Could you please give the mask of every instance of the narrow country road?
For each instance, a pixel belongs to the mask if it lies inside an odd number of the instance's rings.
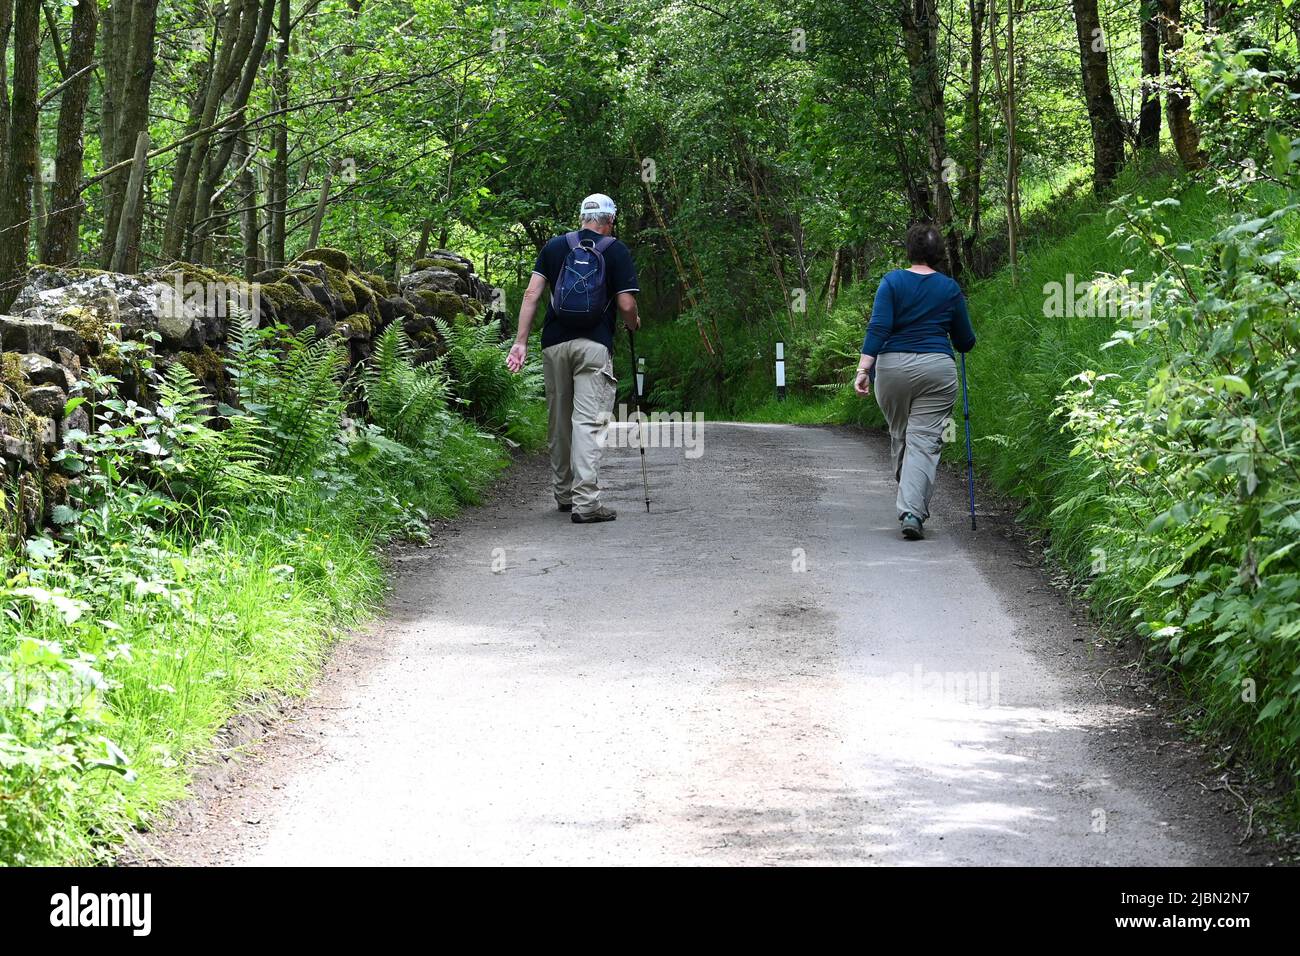
[[[609,450],[603,476],[618,522],[578,527],[553,509],[539,462],[525,462],[510,491],[464,517],[435,547],[402,554],[388,618],[345,644],[310,702],[257,746],[174,831],[160,840],[158,860],[225,864],[1171,864],[1240,863],[1238,823],[1196,782],[1204,767],[1125,671],[1098,659],[1093,637],[993,516],[971,535],[959,479],[945,474],[927,541],[899,539],[884,439],[850,430],[709,423],[700,458],[687,459],[680,447],[649,450],[653,513],[645,514],[636,451]]]

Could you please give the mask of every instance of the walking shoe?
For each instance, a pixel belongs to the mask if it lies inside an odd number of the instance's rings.
[[[908,540],[918,540],[924,538],[923,523],[916,515],[909,513],[904,513],[902,520],[902,536]]]
[[[562,513],[568,513],[572,512],[572,503],[557,503],[557,510]]]
[[[616,520],[616,511],[606,508],[603,506],[599,506],[594,510],[586,513],[574,512],[570,515],[572,523],[595,523]]]

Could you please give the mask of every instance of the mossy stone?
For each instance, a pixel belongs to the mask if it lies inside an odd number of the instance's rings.
[[[413,263],[413,269],[417,271],[438,268],[446,269],[467,277],[470,271],[469,267],[462,261],[438,257],[425,257],[417,260]]]
[[[56,472],[47,472],[43,480],[45,501],[48,506],[63,504],[67,502],[70,482],[67,477]]]
[[[434,300],[434,312],[444,319],[451,320],[465,312],[464,302],[459,294],[452,292],[435,292],[431,294]]]
[[[378,296],[375,290],[358,276],[350,274],[345,276],[347,283],[355,298],[359,309],[363,308],[375,300]]]
[[[222,356],[209,346],[205,346],[198,352],[187,351],[179,353],[177,361],[192,373],[199,381],[225,385],[227,378],[226,370]]]
[[[251,292],[250,284],[242,278],[206,267],[178,260],[158,270],[164,274],[180,274],[185,283],[195,283],[203,285],[220,284],[228,288],[239,290],[242,294]]]
[[[65,390],[56,385],[43,385],[29,389],[23,399],[39,417],[61,419],[67,402],[67,394]]]
[[[358,307],[357,296],[351,285],[347,274],[333,267],[326,264],[326,279],[329,289],[342,301],[344,314],[349,314],[356,311]]]
[[[24,472],[18,479],[17,509],[23,525],[27,532],[34,531],[38,526],[44,510],[41,490],[36,478],[30,472]]]
[[[273,304],[278,319],[296,329],[300,329],[329,317],[329,311],[316,300],[303,295],[296,287],[286,282],[277,282],[260,286],[260,294]]]
[[[55,272],[58,276],[68,279],[73,284],[97,277],[110,274],[108,270],[103,270],[94,268],[70,267],[61,265],[55,266],[41,264],[33,267],[32,272],[46,270]]]
[[[118,347],[116,343],[109,343],[102,349],[100,353],[92,358],[92,363],[96,369],[109,375],[120,376],[126,367]]]
[[[116,324],[107,320],[99,310],[85,305],[73,305],[63,310],[58,321],[62,324],[71,328],[81,339],[87,354],[96,355],[101,351],[105,342],[116,329]]]
[[[301,261],[312,260],[319,261],[336,270],[346,273],[352,271],[352,264],[349,256],[346,252],[332,247],[314,247],[304,251],[296,257],[294,261]]]
[[[406,298],[420,315],[428,315],[437,314],[438,303],[434,292],[430,290],[414,289],[408,292]]]
[[[29,385],[22,364],[20,353],[7,351],[0,354],[0,382],[20,397],[26,394],[29,389]]]
[[[377,273],[369,272],[360,274],[370,287],[380,293],[385,297],[396,295],[396,290],[392,283],[383,276]]]
[[[343,318],[343,324],[348,325],[352,333],[351,337],[369,337],[373,328],[373,322],[371,316],[364,312],[355,312]]]

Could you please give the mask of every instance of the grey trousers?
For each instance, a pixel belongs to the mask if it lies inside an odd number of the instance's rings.
[[[557,504],[572,505],[575,512],[586,514],[599,508],[598,468],[609,425],[616,389],[611,352],[602,344],[586,339],[575,339],[543,349],[543,368],[548,411],[548,435],[554,494]]]
[[[957,394],[956,364],[951,356],[941,353],[886,352],[879,355],[875,365],[876,374],[875,389],[877,401],[888,423],[891,439],[891,451],[898,488],[896,503],[899,513],[910,512],[924,521],[928,518],[938,464]]]

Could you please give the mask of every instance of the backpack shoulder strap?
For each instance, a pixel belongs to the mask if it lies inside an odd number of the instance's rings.
[[[566,233],[564,237],[570,251],[577,249],[580,245],[580,233],[576,231]]]
[[[604,236],[595,243],[593,248],[597,252],[602,254],[617,241],[615,236]]]

